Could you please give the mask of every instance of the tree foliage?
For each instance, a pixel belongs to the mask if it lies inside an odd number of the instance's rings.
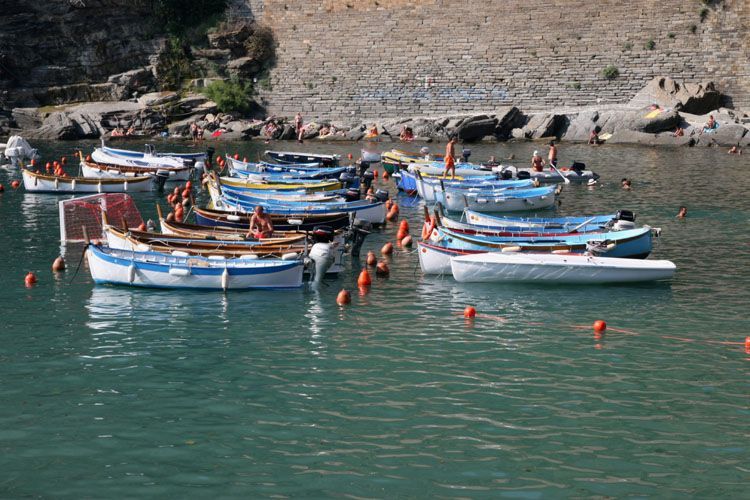
[[[203,90],[203,93],[210,99],[215,102],[219,111],[226,113],[234,111],[242,113],[247,113],[251,110],[253,102],[252,97],[254,93],[254,89],[251,82],[244,82],[236,78],[226,81],[217,81],[212,83]]]

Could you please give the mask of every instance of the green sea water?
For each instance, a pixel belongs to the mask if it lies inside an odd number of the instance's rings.
[[[599,187],[568,186],[561,195],[560,215],[607,213],[623,208],[636,211],[639,222],[664,229],[652,257],[674,260],[679,270],[671,283],[618,286],[565,286],[458,284],[448,277],[423,277],[414,252],[397,249],[391,259],[391,277],[376,279],[366,296],[355,291],[360,262],[349,262],[346,273],[317,290],[222,293],[149,290],[93,285],[84,263],[76,275],[82,247],[64,247],[69,270],[56,276],[49,267],[60,251],[56,195],[35,195],[8,188],[18,171],[0,169],[0,254],[0,497],[102,498],[403,497],[482,497],[539,498],[608,496],[746,498],[750,481],[750,357],[743,344],[749,334],[750,155],[730,156],[722,149],[662,149],[562,144],[562,165],[579,159],[603,176]],[[472,160],[490,156],[529,158],[535,144],[474,145]],[[278,143],[270,147],[357,154],[360,146]],[[421,226],[421,202],[402,195],[397,198],[414,234]],[[255,158],[264,146],[256,143],[221,144],[218,150]],[[38,145],[47,159],[93,144],[50,143]],[[396,233],[393,225],[368,237],[363,250],[378,249]],[[143,216],[155,217],[155,193],[136,196]],[[341,308],[334,301],[340,288],[354,290],[352,305]],[[601,339],[595,338],[590,326],[596,318],[606,320],[610,328]],[[460,311],[472,304],[480,314],[474,321],[464,320]],[[38,274],[39,284],[27,290],[23,278],[29,270]],[[619,189],[621,177],[633,178],[633,191]],[[686,220],[674,219],[680,204],[689,207]],[[394,184],[380,182],[395,195]]]

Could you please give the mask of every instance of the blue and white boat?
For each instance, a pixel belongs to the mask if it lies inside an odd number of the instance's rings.
[[[102,151],[111,155],[138,159],[142,159],[146,156],[150,156],[176,158],[184,160],[194,160],[196,163],[200,161],[205,162],[207,156],[207,152],[193,153],[182,153],[166,152],[168,153],[157,152],[153,146],[149,144],[145,144],[145,151],[142,152],[125,149],[112,148],[102,144]]]
[[[297,258],[293,260],[273,259],[259,259],[255,256],[227,259],[221,256],[202,257],[189,255],[183,252],[162,253],[158,252],[122,250],[90,244],[86,253],[89,269],[93,280],[98,284],[104,283],[145,287],[220,290],[267,289],[297,288],[302,285],[304,266],[303,261]]]
[[[556,202],[557,186],[545,186],[536,188],[524,189],[458,189],[445,187],[444,191],[436,191],[437,201],[441,203],[450,211],[461,211],[468,209],[483,212],[500,212],[525,211],[552,208]]]

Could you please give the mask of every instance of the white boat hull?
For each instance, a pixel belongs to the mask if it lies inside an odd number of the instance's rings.
[[[144,167],[157,169],[162,168],[181,168],[185,166],[184,160],[178,158],[146,155],[140,158],[134,158],[107,153],[100,148],[96,148],[91,155],[93,162],[130,167]]]
[[[91,167],[82,162],[80,165],[83,177],[90,178],[99,178],[120,179],[136,177],[138,174],[131,172],[124,172],[115,168],[101,169]],[[192,179],[192,170],[187,168],[173,169],[164,169],[152,168],[139,175],[146,175],[153,176],[159,171],[167,172],[169,175],[167,182],[183,182]]]
[[[80,194],[93,193],[126,193],[150,191],[152,187],[152,177],[135,177],[115,182],[108,178],[71,178],[35,175],[27,170],[23,170],[24,187],[29,192],[64,193]]]
[[[86,253],[90,272],[93,280],[97,283],[108,283],[144,287],[222,290],[293,288],[301,286],[303,277],[303,262],[297,261],[229,259],[225,260],[215,260],[196,257],[178,257],[166,254],[108,250],[107,254],[89,247]]]
[[[462,193],[458,190],[444,193],[444,205],[447,210],[459,212],[467,208],[476,211],[488,213],[523,211],[551,208],[555,202],[555,197],[553,193],[549,194],[521,198],[507,197],[500,192],[485,194]]]
[[[421,241],[418,244],[418,254],[420,266],[423,274],[428,275],[451,275],[451,255],[447,253],[425,245]]]
[[[664,260],[640,260],[564,254],[530,254],[491,252],[450,258],[451,271],[455,279],[460,282],[535,282],[569,284],[596,284],[652,281],[672,278],[677,267],[671,262]]]

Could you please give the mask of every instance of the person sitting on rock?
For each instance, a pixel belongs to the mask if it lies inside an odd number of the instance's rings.
[[[378,136],[379,135],[377,125],[373,124],[368,131],[365,137],[369,138],[373,138]]]
[[[603,143],[603,142],[599,137],[598,131],[599,131],[598,127],[596,127],[591,131],[589,139],[588,144],[593,145],[599,145]]]
[[[709,118],[705,125],[703,129],[703,132],[707,133],[711,133],[718,128],[718,124],[712,115],[709,115]]]
[[[111,133],[111,137],[120,137],[124,136],[124,132],[121,127],[117,126]]]
[[[540,156],[538,150],[534,150],[531,162],[531,167],[533,171],[538,172],[542,172],[545,165],[544,159]]]
[[[737,146],[739,145],[734,145],[728,152],[728,154],[736,154],[741,155],[742,153],[742,149]]]
[[[411,128],[406,126],[403,126],[400,133],[400,140],[405,142],[409,142],[413,141],[414,137],[414,136],[413,132]]]

